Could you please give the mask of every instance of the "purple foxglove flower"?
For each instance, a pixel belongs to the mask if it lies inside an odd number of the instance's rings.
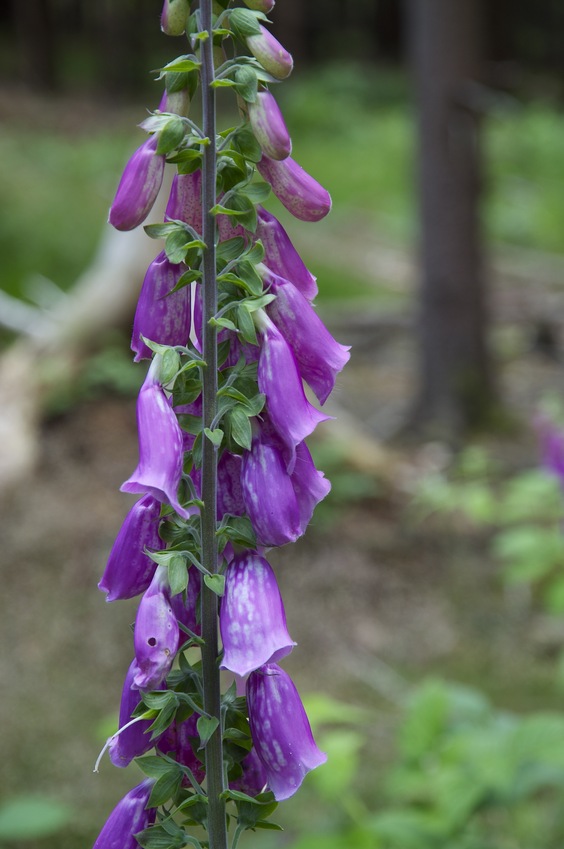
[[[230,788],[242,792],[254,797],[267,789],[267,774],[262,762],[257,754],[256,749],[253,747],[243,760],[240,765],[242,769],[242,775],[238,778],[230,783]]]
[[[248,8],[266,13],[270,12],[274,8],[275,0],[244,0],[245,4]]]
[[[133,506],[127,515],[111,550],[105,571],[98,585],[101,590],[107,593],[107,602],[132,598],[146,590],[150,583],[156,568],[155,564],[144,552],[145,548],[160,550],[165,546],[158,533],[160,510],[160,503],[150,495],[146,495]]]
[[[186,286],[173,294],[169,294],[187,268],[182,264],[171,264],[163,250],[151,263],[145,276],[136,310],[134,321],[131,348],[135,353],[134,362],[152,358],[152,350],[142,341],[141,336],[163,345],[186,345],[189,337],[191,318],[191,305],[190,286]]]
[[[193,566],[188,569],[189,580],[186,592],[175,595],[170,598],[172,608],[178,622],[186,627],[197,635],[201,635],[201,628],[198,618],[198,601],[201,588],[201,573]],[[185,643],[188,638],[184,631],[179,627],[178,648]]]
[[[146,733],[152,723],[152,720],[139,720],[114,737],[109,746],[109,753],[112,763],[117,767],[127,767],[133,759],[142,755],[154,746],[155,742],[151,740],[151,735]],[[138,690],[132,688],[133,680],[140,671],[135,658],[130,665],[124,681],[119,712],[119,728],[126,726],[131,720],[133,712],[141,700]],[[163,689],[162,681],[157,689]]]
[[[179,629],[176,617],[172,607],[166,567],[159,566],[151,583],[141,600],[137,613],[134,631],[134,642],[135,654],[138,670],[132,681],[132,687],[139,689],[157,689],[170,670],[178,647],[179,637]]]
[[[561,483],[564,483],[564,432],[557,427],[554,422],[544,415],[538,415],[534,423],[536,430],[539,436],[540,440],[542,463],[545,469],[559,478]]]
[[[330,418],[313,407],[306,398],[297,364],[290,347],[280,332],[264,313],[259,317],[257,312],[261,342],[258,365],[258,390],[266,395],[266,405],[271,422],[283,441],[292,448],[309,436],[319,423]]]
[[[255,102],[247,103],[248,115],[252,131],[264,154],[274,160],[283,160],[291,154],[292,143],[281,112],[272,94],[268,90],[258,91]]]
[[[315,508],[320,501],[324,499],[331,489],[331,485],[322,472],[316,469],[307,445],[303,442],[296,447],[296,462],[291,478],[298,503],[302,533],[304,532],[312,517]]]
[[[277,664],[267,664],[250,675],[247,684],[247,700],[251,733],[254,745],[266,771],[268,784],[278,802],[294,795],[309,771],[326,762],[328,756],[319,750],[314,741],[309,722],[297,690],[290,677]]]
[[[163,179],[165,163],[165,157],[155,153],[158,143],[158,133],[149,137],[137,150],[130,159],[125,168],[109,213],[109,223],[119,230],[126,231],[133,229],[143,222],[149,213],[158,195]]]
[[[296,643],[292,641],[287,628],[284,607],[274,573],[268,562],[254,551],[248,551],[234,557],[227,568],[225,590],[221,605],[220,626],[224,652],[221,667],[243,676],[269,662],[280,660],[290,652]]]
[[[301,375],[314,391],[321,404],[325,402],[334,387],[336,375],[340,372],[350,357],[349,348],[338,343],[329,332],[307,299],[288,281],[270,272],[264,267],[265,272],[263,278],[265,285],[277,298],[268,307],[268,314],[291,347],[298,364]]]
[[[205,777],[205,769],[204,765],[197,755],[196,751],[200,743],[197,727],[198,714],[194,713],[187,719],[181,722],[177,722],[170,726],[157,744],[157,749],[163,753],[172,757],[180,764],[189,768],[198,782],[202,782]],[[183,783],[187,786],[191,785],[189,779],[185,778]]]
[[[316,278],[309,272],[292,243],[281,223],[260,205],[257,209],[258,221],[256,235],[262,242],[265,252],[265,264],[276,274],[290,281],[309,300],[313,300],[318,293]]]
[[[169,198],[165,212],[165,220],[180,220],[190,225],[199,233],[202,227],[201,194],[201,171],[198,170],[190,174],[176,174],[173,179]]]
[[[267,72],[277,79],[284,79],[289,76],[293,68],[293,60],[291,55],[270,32],[264,26],[260,25],[260,33],[246,37],[245,41],[249,50]]]
[[[180,516],[187,518],[191,515],[191,511],[182,507],[178,501],[177,490],[182,475],[183,457],[183,436],[176,417],[164,392],[156,377],[160,358],[156,355],[139,394],[137,405],[137,419],[140,457],[138,466],[132,475],[121,487],[121,491],[132,493],[149,493],[158,501],[170,504]]]
[[[179,91],[171,92],[165,91],[162,96],[158,109],[159,112],[173,113],[182,116],[187,116],[190,108],[190,96],[187,89],[183,89]]]
[[[289,212],[299,219],[305,221],[318,221],[325,217],[331,209],[331,198],[328,192],[294,160],[290,157],[278,162],[263,155],[257,167],[261,175],[271,186],[274,193]]]
[[[220,522],[225,512],[234,515],[243,515],[245,511],[242,488],[241,487],[241,457],[225,451],[221,456],[218,462],[218,494],[217,499],[218,519]]]
[[[190,7],[189,0],[164,0],[161,16],[161,29],[166,35],[173,36],[181,36],[185,31],[187,18],[190,12]]]
[[[139,849],[139,845],[134,836],[154,823],[156,816],[156,808],[146,808],[155,780],[148,778],[128,792],[111,813],[94,844],[93,849]]]

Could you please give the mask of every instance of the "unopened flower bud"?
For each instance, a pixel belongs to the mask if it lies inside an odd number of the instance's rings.
[[[246,37],[246,43],[250,51],[267,72],[277,79],[284,79],[289,76],[293,68],[293,59],[291,55],[270,32],[264,26],[260,25],[260,33]]]
[[[119,230],[124,231],[132,230],[144,221],[151,209],[158,195],[163,179],[165,163],[165,156],[156,154],[158,142],[158,134],[154,134],[147,139],[132,156],[125,168],[109,213],[109,223]]]
[[[134,835],[154,823],[156,816],[156,808],[146,808],[155,780],[149,777],[127,793],[114,809],[110,815],[94,844],[93,849],[132,849],[138,849],[139,845]]]
[[[158,688],[170,670],[178,648],[179,628],[171,603],[166,567],[159,566],[151,583],[141,600],[137,613],[134,632],[135,657],[138,668],[131,685],[134,688],[148,690]]]
[[[250,124],[254,134],[264,154],[274,160],[283,160],[291,154],[292,143],[281,112],[273,96],[269,91],[264,90],[257,93],[256,101],[247,105]]]
[[[173,36],[181,36],[185,31],[187,18],[190,12],[190,5],[189,0],[164,0],[161,16],[161,29],[166,35]]]
[[[279,161],[263,156],[257,167],[261,175],[271,186],[274,193],[289,212],[302,221],[318,221],[325,217],[331,209],[331,198],[328,192],[291,157]]]
[[[251,9],[256,11],[260,11],[264,13],[268,13],[273,9],[275,4],[275,0],[244,0],[246,6]]]

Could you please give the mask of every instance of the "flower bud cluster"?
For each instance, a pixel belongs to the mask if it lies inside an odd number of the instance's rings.
[[[203,707],[200,669],[183,653],[202,644],[200,600],[203,586],[220,595],[219,628],[223,647],[220,666],[238,682],[224,697],[224,758],[230,793],[279,801],[293,795],[308,772],[327,759],[317,747],[297,690],[279,664],[294,648],[274,571],[267,560],[267,550],[297,540],[305,531],[317,504],[328,494],[331,485],[315,465],[305,441],[328,417],[306,397],[305,383],[323,406],[350,354],[328,331],[312,304],[318,287],[279,220],[261,204],[271,190],[296,219],[318,221],[331,210],[331,195],[290,157],[292,144],[284,119],[269,86],[292,72],[292,58],[262,23],[274,0],[245,0],[246,10],[221,0],[214,45],[219,45],[226,32],[252,55],[228,59],[217,69],[216,81],[236,88],[244,123],[217,141],[216,236],[218,311],[210,324],[203,321],[202,286],[212,285],[203,272],[205,255],[202,162],[204,135],[183,113],[173,112],[174,103],[189,103],[201,65],[196,54],[181,57],[162,70],[167,88],[159,109],[143,126],[151,134],[126,165],[108,220],[119,230],[133,229],[147,218],[161,187],[165,161],[178,165],[162,223],[147,226],[148,235],[166,240],[145,274],[135,315],[131,345],[136,361],[151,360],[137,403],[139,463],[121,490],[141,496],[125,518],[99,585],[110,601],[141,595],[133,633],[133,658],[124,681],[118,730],[109,743],[111,761],[122,768],[154,747],[156,755],[138,761],[149,777],[116,807],[98,838],[96,849],[131,845],[132,828],[143,832],[140,845],[164,845],[155,810],[165,802],[178,806],[190,799],[191,822],[205,822],[196,803],[206,774],[202,752],[215,724]],[[204,440],[211,440],[217,453],[217,536],[221,571],[211,575],[203,564],[200,514],[203,507],[202,450]],[[211,428],[202,425],[202,388],[205,377],[204,335],[217,333],[219,364],[216,415]],[[200,49],[188,0],[165,0],[160,24],[167,35],[189,33],[193,50]],[[162,790],[167,766],[168,796]]]

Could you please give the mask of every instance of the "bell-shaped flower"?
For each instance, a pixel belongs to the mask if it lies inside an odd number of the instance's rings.
[[[156,816],[156,808],[146,808],[155,780],[151,778],[147,778],[127,793],[111,813],[94,844],[93,849],[139,849],[139,845],[134,835],[138,833],[154,823]]]
[[[220,615],[220,627],[224,653],[221,667],[243,676],[267,663],[279,660],[288,654],[296,644],[292,641],[287,628],[284,607],[273,570],[268,562],[255,551],[247,551],[234,557],[229,564],[226,571],[225,593],[222,599]]]
[[[260,24],[260,33],[253,35],[247,36],[245,40],[248,48],[253,55],[267,72],[277,79],[284,79],[289,76],[293,68],[293,59],[291,55],[270,32],[270,31]]]
[[[316,468],[306,443],[304,442],[296,447],[296,460],[293,472],[291,476],[292,483],[299,507],[300,523],[303,534],[310,522],[315,508],[320,501],[324,499],[331,489],[330,481],[326,479],[323,473]]]
[[[179,644],[179,628],[176,616],[172,607],[166,567],[159,566],[149,587],[141,599],[137,613],[134,630],[134,638],[135,658],[139,669],[134,676],[132,682],[134,688],[148,690],[158,688],[166,677],[171,668]]]
[[[180,220],[191,226],[199,233],[202,227],[201,184],[201,171],[197,170],[190,174],[176,174],[173,179],[169,198],[165,212],[165,220]]]
[[[540,440],[542,463],[543,467],[558,478],[564,485],[564,432],[547,416],[543,414],[535,418],[534,425]]]
[[[185,264],[171,264],[163,250],[150,264],[145,276],[135,314],[131,344],[131,348],[135,353],[134,362],[152,358],[152,351],[143,341],[142,337],[163,345],[186,345],[190,334],[191,316],[191,305],[190,286],[186,286],[169,295],[186,269]]]
[[[198,604],[201,588],[201,574],[197,568],[193,566],[188,569],[188,585],[186,591],[170,597],[172,609],[179,624],[183,625],[198,636],[201,634],[201,627],[198,614]],[[185,632],[179,627],[178,649],[185,643],[188,638]]]
[[[189,0],[164,0],[161,16],[161,29],[166,35],[173,36],[181,36],[185,31],[187,19],[190,13],[190,5]]]
[[[245,511],[241,481],[241,456],[224,451],[218,462],[218,489],[217,500],[218,522],[222,519],[225,513],[233,515],[243,515]]]
[[[289,212],[297,218],[304,221],[318,221],[325,217],[331,209],[331,198],[328,192],[290,156],[279,162],[264,155],[257,166],[261,175],[271,186],[274,193]]]
[[[316,297],[318,290],[315,277],[309,272],[280,222],[270,213],[260,205],[257,209],[258,217],[256,236],[262,242],[265,252],[264,263],[276,274],[290,281],[308,300],[312,300]]]
[[[267,90],[262,90],[257,93],[255,101],[247,104],[249,120],[253,133],[264,154],[274,160],[283,160],[290,155],[292,147],[291,140],[281,112],[273,95]]]
[[[239,764],[242,770],[241,776],[229,782],[230,789],[242,792],[254,797],[263,792],[267,789],[267,774],[264,766],[256,751],[254,746]]]
[[[205,777],[205,768],[202,760],[197,753],[200,743],[200,739],[197,728],[197,721],[200,715],[194,712],[189,718],[183,721],[173,723],[159,740],[156,748],[164,754],[174,758],[178,764],[189,768],[198,782],[202,782]],[[187,786],[190,784],[189,780],[186,776],[183,783]]]
[[[121,491],[132,493],[149,493],[158,501],[170,504],[181,517],[188,518],[191,514],[190,509],[182,507],[178,501],[177,492],[183,469],[183,435],[174,412],[157,378],[160,356],[155,356],[139,394],[137,405],[137,419],[139,446],[139,464],[131,476],[121,487]]]
[[[327,760],[326,754],[320,751],[315,743],[309,722],[297,690],[290,677],[277,664],[268,664],[251,673],[247,682],[247,700],[250,727],[253,743],[266,771],[268,785],[278,802],[287,799],[297,791],[307,773]]]
[[[135,658],[130,665],[124,681],[119,712],[119,729],[125,729],[116,734],[112,739],[109,745],[109,753],[112,763],[117,767],[127,767],[133,759],[142,755],[151,749],[155,744],[147,732],[153,720],[139,720],[131,723],[132,715],[141,700],[138,689],[131,688],[139,669]],[[163,682],[156,689],[163,689]]]
[[[312,433],[319,423],[330,418],[311,405],[305,395],[299,370],[293,353],[288,343],[278,329],[263,311],[257,311],[255,315],[261,342],[258,364],[258,381],[259,391],[265,394],[267,411],[273,425],[283,442],[292,449]],[[291,461],[287,471],[291,471]]]
[[[156,568],[155,564],[145,553],[145,548],[159,550],[165,546],[158,533],[160,510],[160,503],[150,495],[146,495],[130,508],[111,550],[105,571],[98,585],[101,590],[107,593],[107,602],[132,598],[146,590],[150,583]]]
[[[262,265],[264,285],[277,297],[267,308],[268,314],[291,347],[299,367],[300,374],[313,390],[322,405],[334,388],[336,375],[340,372],[350,357],[349,347],[339,344],[329,332],[308,300],[288,281],[269,271],[267,267]]]
[[[149,137],[137,150],[130,159],[125,168],[109,213],[109,223],[119,230],[126,231],[133,229],[143,222],[149,213],[158,195],[163,179],[165,163],[165,156],[156,153],[158,142],[158,133]]]

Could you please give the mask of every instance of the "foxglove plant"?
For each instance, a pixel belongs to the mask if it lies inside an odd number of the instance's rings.
[[[141,126],[149,135],[126,166],[108,217],[117,230],[133,229],[146,219],[161,188],[165,165],[177,166],[163,221],[145,226],[148,236],[165,241],[145,275],[134,320],[132,346],[136,361],[151,360],[137,403],[139,463],[121,490],[141,496],[124,520],[99,585],[110,601],[141,596],[134,627],[134,656],[123,683],[118,730],[107,743],[113,764],[122,768],[135,760],[147,777],[117,805],[97,839],[95,849],[201,847],[187,829],[197,824],[207,828],[209,849],[228,849],[228,822],[235,822],[232,848],[244,830],[275,826],[266,821],[278,802],[294,794],[308,772],[326,761],[315,742],[296,687],[278,663],[294,649],[275,575],[266,550],[295,541],[304,533],[317,504],[327,495],[331,485],[316,467],[305,441],[328,416],[311,403],[304,392],[305,381],[323,405],[350,353],[331,336],[312,305],[318,287],[279,220],[262,206],[271,190],[293,215],[303,221],[320,221],[331,208],[330,194],[291,157],[291,138],[271,88],[290,74],[294,60],[266,27],[275,0],[244,0],[245,8],[229,0],[164,0],[160,27],[170,36],[186,35],[189,50],[159,71],[164,88],[159,107]],[[215,98],[219,86],[234,89],[242,123],[227,131],[217,131]],[[188,117],[189,107],[199,89],[203,120],[201,128]],[[222,694],[220,669],[233,680]]]

